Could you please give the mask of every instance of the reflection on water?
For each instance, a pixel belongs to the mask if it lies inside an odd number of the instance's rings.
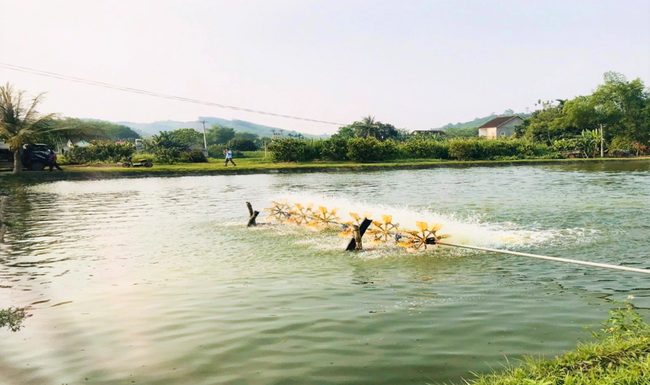
[[[282,224],[245,229],[248,214],[244,202],[251,201],[257,210],[273,199],[318,203],[348,211],[390,214],[406,227],[413,227],[415,219],[443,223],[455,241],[649,269],[650,163],[635,162],[597,165],[448,169],[360,173],[194,177],[50,183],[13,190],[6,209],[14,223],[0,252],[0,308],[29,306],[30,317],[20,333],[1,332],[0,378],[7,384],[78,383],[217,384],[394,383],[446,381],[472,377],[470,372],[485,371],[525,354],[558,354],[590,336],[580,328],[606,319],[610,299],[619,300],[633,293],[637,307],[650,307],[650,280],[644,276],[464,250],[440,249],[418,254],[387,246],[355,254],[342,252],[346,240],[336,237],[336,231],[319,233]]]

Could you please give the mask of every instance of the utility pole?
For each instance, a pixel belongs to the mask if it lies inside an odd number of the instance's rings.
[[[600,155],[602,159],[604,156],[604,139],[603,124],[600,124],[601,146],[600,144]]]
[[[203,128],[204,144],[204,149],[207,150],[207,141],[205,125],[206,121],[204,120],[200,122],[203,124]]]

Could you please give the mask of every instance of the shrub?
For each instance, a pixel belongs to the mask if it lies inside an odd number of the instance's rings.
[[[192,150],[180,153],[179,159],[181,162],[192,163],[203,163],[207,162],[207,159],[204,154],[202,150],[201,150],[195,149],[197,150]]]
[[[218,144],[216,145],[211,145],[207,147],[209,157],[214,158],[221,158],[224,156],[223,153],[226,147],[227,146]],[[234,157],[234,152],[233,155]]]
[[[305,141],[306,145],[305,150],[303,157],[303,161],[309,161],[321,158],[322,154],[323,142],[322,140],[312,140],[310,141]]]
[[[399,146],[401,157],[409,159],[449,159],[449,142],[447,141],[443,142],[434,140],[422,139],[414,139],[401,144]]]
[[[348,141],[348,151],[347,155],[350,160],[358,162],[364,162],[382,160],[382,145],[375,137],[368,137],[366,138],[353,138]]]
[[[126,158],[127,159],[131,158],[135,150],[134,144],[130,143],[119,143],[109,142],[93,141],[91,145],[86,147],[73,147],[65,153],[65,161],[69,164],[83,164],[97,162],[103,162],[114,163]]]
[[[380,151],[380,156],[379,160],[393,160],[399,158],[401,154],[398,146],[393,140],[389,139],[380,143],[379,147]]]
[[[348,160],[347,154],[348,152],[348,140],[341,138],[331,138],[326,140],[322,141],[321,156],[325,159],[336,161],[341,161]]]
[[[546,157],[556,158],[560,156],[548,146],[543,144],[524,139],[500,139],[496,140],[474,139],[454,139],[449,142],[449,157],[461,160],[501,160],[522,159]]]
[[[272,153],[272,158],[273,162],[295,162],[304,161],[307,147],[307,143],[301,140],[290,138],[281,139],[274,140],[269,144],[269,149]]]
[[[456,139],[458,140],[451,140],[449,143],[449,156],[456,159],[460,160],[464,160],[477,159],[475,146],[474,145],[474,141],[470,140]]]
[[[614,138],[613,138],[608,147],[609,147],[610,150],[617,150],[632,151],[634,148],[634,142],[628,138],[619,136],[618,136]]]
[[[156,150],[154,154],[154,158],[157,163],[170,164],[174,164],[177,160],[179,156],[179,151],[174,148],[169,148],[161,147]]]
[[[254,141],[250,139],[246,138],[234,138],[228,142],[227,148],[228,147],[233,150],[246,151],[256,151],[257,147]]]
[[[564,138],[554,141],[553,144],[552,149],[555,151],[573,151],[578,150],[578,143],[576,139],[568,139]]]

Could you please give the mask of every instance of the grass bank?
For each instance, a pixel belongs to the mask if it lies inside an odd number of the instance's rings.
[[[520,366],[509,368],[502,372],[483,375],[473,380],[466,380],[462,384],[481,385],[599,385],[610,384],[633,385],[650,384],[650,325],[644,323],[641,316],[629,302],[618,303],[618,308],[610,312],[610,318],[602,325],[601,334],[594,333],[596,338],[595,342],[581,344],[575,349],[551,360],[545,360],[537,358],[528,358]]]
[[[368,163],[321,161],[294,163],[273,163],[268,158],[252,157],[236,159],[237,166],[224,167],[222,160],[212,159],[207,163],[179,163],[171,165],[163,164],[156,164],[151,168],[138,167],[130,168],[124,168],[117,164],[109,165],[104,164],[94,165],[73,165],[63,166],[64,172],[56,171],[52,172],[44,171],[37,172],[27,171],[17,178],[11,175],[9,168],[0,173],[0,177],[7,179],[44,180],[67,180],[102,179],[157,176],[216,175],[229,175],[279,173],[340,172],[348,172],[392,170],[425,169],[443,167],[500,167],[505,166],[586,163],[621,162],[649,161],[650,157],[628,158],[564,159],[535,159],[500,161],[448,161],[437,159],[422,159],[402,160]]]

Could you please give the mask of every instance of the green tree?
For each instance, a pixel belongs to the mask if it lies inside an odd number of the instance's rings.
[[[175,142],[182,144],[187,148],[193,145],[203,145],[203,135],[197,131],[191,128],[180,128],[182,129],[177,129],[170,132],[170,135],[173,136]]]
[[[59,142],[71,136],[89,133],[89,127],[66,127],[54,124],[55,114],[40,115],[36,109],[43,97],[43,93],[36,95],[30,102],[22,90],[14,90],[13,86],[8,83],[4,86],[0,86],[0,140],[8,144],[14,155],[14,165],[13,174],[19,174],[22,170],[22,163],[21,159],[24,145],[39,142]]]
[[[386,124],[375,120],[375,118],[371,116],[366,116],[360,121],[354,121],[351,125],[339,128],[338,133],[332,136],[337,138],[350,139],[355,137],[360,138],[367,138],[371,137],[383,141],[390,139],[397,139],[403,134],[391,124]]]
[[[236,137],[228,142],[228,147],[234,150],[243,151],[256,151],[257,147],[254,141],[250,139],[246,138],[238,138]]]
[[[333,139],[343,139],[347,140],[356,137],[355,131],[351,125],[347,125],[349,126],[339,127],[338,132],[330,137]]]
[[[253,141],[257,141],[260,139],[258,134],[247,132],[236,132],[234,138],[243,139],[248,139]]]
[[[624,75],[614,72],[607,72],[604,76],[605,83],[599,86],[590,98],[591,105],[595,111],[595,118],[598,124],[606,124],[605,139],[610,140],[614,137],[619,136],[626,137],[638,142],[647,142],[650,138],[650,92],[646,89],[642,80],[638,78],[628,82]]]
[[[206,135],[208,144],[225,144],[235,137],[235,133],[234,129],[216,124],[214,124],[211,128],[206,131]]]
[[[530,117],[525,119],[522,125],[515,128],[516,137],[545,143],[551,145],[556,140],[560,139],[566,135],[566,127],[561,119],[563,116],[563,103],[556,103],[556,101],[538,101],[537,105],[541,106],[541,109],[535,111]],[[577,134],[572,131],[571,135]]]

